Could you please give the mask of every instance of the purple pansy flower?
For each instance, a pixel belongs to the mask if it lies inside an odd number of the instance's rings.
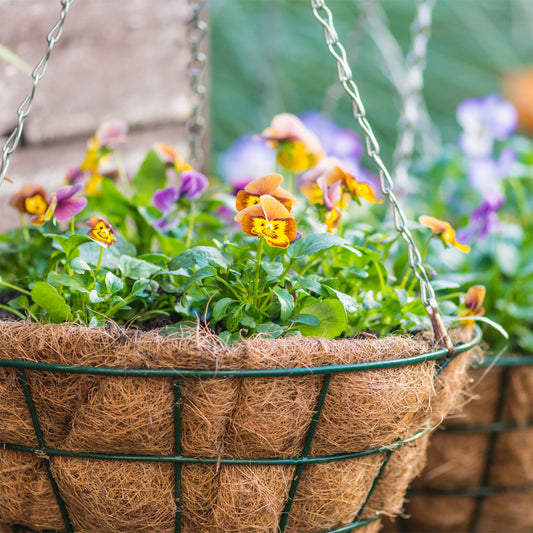
[[[85,179],[86,175],[86,171],[80,170],[79,165],[72,165],[68,167],[65,177],[66,184],[72,185],[77,184],[81,182]]]
[[[70,219],[82,211],[87,206],[87,199],[84,197],[73,198],[75,194],[79,192],[83,188],[83,184],[79,183],[74,185],[66,185],[59,189],[53,201],[56,203],[54,213],[57,220],[62,221]]]
[[[181,176],[182,182],[179,192],[180,197],[184,195],[187,200],[196,200],[208,186],[208,180],[205,175],[196,171],[183,171]]]
[[[169,213],[172,209],[175,202],[179,199],[180,195],[180,191],[176,188],[171,186],[171,187],[156,191],[153,197],[153,202],[155,207],[160,211],[165,214]]]
[[[236,192],[242,189],[249,183],[255,179],[272,173],[275,168],[276,153],[274,149],[266,144],[262,139],[259,139],[255,136],[247,135],[240,138],[226,151],[220,156],[218,164],[220,173],[226,182],[230,183]]]
[[[464,229],[458,232],[458,239],[468,244],[472,243],[476,239],[483,239],[499,227],[499,219],[497,213],[505,201],[505,196],[502,194],[490,194],[485,197],[482,202],[472,213],[468,226]]]
[[[485,196],[489,194],[493,195],[497,194],[501,194],[501,184],[502,180],[511,175],[518,156],[514,150],[507,148],[502,150],[497,161],[490,158],[482,158],[474,160],[469,166],[468,171],[468,178],[471,185]]]
[[[467,99],[460,103],[457,109],[457,120],[463,129],[458,141],[459,148],[467,155],[473,157],[488,157],[492,152],[494,140],[503,140],[510,136],[516,129],[518,122],[518,115],[516,109],[499,94],[491,94],[484,97]]]

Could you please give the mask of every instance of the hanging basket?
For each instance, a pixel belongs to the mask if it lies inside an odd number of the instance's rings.
[[[489,358],[471,372],[474,383],[480,382],[473,388],[474,398],[466,407],[459,418],[455,417],[444,423],[444,431],[438,431],[433,437],[428,452],[428,464],[420,478],[416,481],[408,499],[407,512],[411,517],[402,524],[403,530],[413,532],[502,533],[524,532],[533,530],[533,384],[533,356],[507,356],[499,359]]]
[[[68,325],[44,325],[5,321],[0,323],[0,521],[49,532],[251,532],[305,532],[378,531],[380,516],[397,514],[401,509],[405,487],[423,466],[428,433],[458,402],[472,348],[481,339],[468,328],[453,331],[458,346],[453,357],[444,349],[431,351],[431,344],[424,336],[326,340],[319,338],[249,339],[227,348],[213,335],[196,332],[189,337],[171,338],[152,332],[112,329],[107,330]]]

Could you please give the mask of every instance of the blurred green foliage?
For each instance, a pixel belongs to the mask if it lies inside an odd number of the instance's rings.
[[[213,155],[219,154],[242,134],[260,131],[269,124],[273,114],[285,111],[297,114],[312,109],[323,109],[343,127],[355,127],[348,98],[339,89],[334,62],[325,45],[321,27],[313,16],[309,0],[210,0],[212,81],[211,103]],[[529,0],[440,0],[435,7],[425,80],[425,96],[430,114],[445,142],[454,141],[459,130],[454,117],[457,104],[466,97],[483,95],[499,90],[502,72],[533,61],[533,2]],[[367,0],[330,0],[326,3],[332,11],[340,39],[344,45],[370,121],[380,142],[385,161],[389,164],[394,147],[399,109],[398,93],[384,70],[384,60],[358,14]],[[389,27],[405,54],[411,41],[409,28],[415,13],[415,0],[382,0],[380,4],[386,12]]]

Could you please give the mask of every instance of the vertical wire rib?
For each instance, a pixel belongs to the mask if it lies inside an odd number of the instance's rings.
[[[481,487],[487,487],[489,482],[491,468],[496,448],[499,432],[491,432],[489,438],[489,448],[487,454],[481,482]],[[510,367],[503,367],[500,386],[500,394],[496,410],[494,422],[501,422],[503,417],[503,413],[509,382]],[[486,495],[480,495],[476,498],[476,502],[471,521],[470,522],[468,531],[471,533],[476,533],[483,505]]]
[[[301,457],[307,459],[313,439],[324,404],[332,377],[332,373],[329,374],[325,374],[321,391],[317,403],[316,410],[313,416],[310,426],[302,452]],[[278,532],[283,533],[287,525],[293,503],[302,474],[304,466],[303,464],[299,464],[296,468],[295,474],[290,489],[287,502],[281,516]]]
[[[176,457],[181,455],[181,418],[180,401],[181,397],[179,377],[174,382],[174,433],[175,453]],[[175,533],[181,533],[181,482],[182,462],[175,462],[175,501],[176,505],[175,524]]]
[[[357,514],[354,522],[359,522],[374,491],[383,475],[384,472],[395,450],[392,449],[385,452],[385,458],[376,477],[375,478],[371,487],[363,504]]]
[[[51,470],[49,457],[45,454],[47,450],[44,441],[43,435],[37,415],[34,403],[32,397],[26,374],[24,369],[19,369],[18,371],[20,380],[22,385],[25,397],[31,416],[34,429],[41,453],[35,455],[43,460],[46,468],[49,480],[52,486],[55,497],[58,504],[67,533],[73,533],[73,529],[70,521],[66,507],[63,501],[57,484]]]

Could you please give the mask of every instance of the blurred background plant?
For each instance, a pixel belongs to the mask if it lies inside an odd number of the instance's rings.
[[[212,85],[211,90],[212,154],[222,153],[238,137],[251,131],[260,131],[274,114],[284,111],[298,114],[311,110],[321,110],[342,127],[354,128],[349,102],[338,83],[335,65],[328,56],[320,27],[312,14],[308,0],[210,0]],[[444,143],[454,142],[457,134],[455,114],[458,103],[466,98],[500,91],[503,79],[509,73],[533,61],[533,3],[528,0],[449,0],[436,3],[433,16],[432,33],[428,48],[424,95],[432,122],[436,127],[425,132],[435,142],[421,146],[425,150],[435,150],[441,138]],[[368,114],[381,145],[385,163],[390,164],[396,140],[396,125],[399,115],[399,96],[393,80],[398,77],[398,58],[407,52],[410,41],[410,28],[415,12],[415,2],[405,0],[331,0],[327,3],[334,15],[339,36],[345,47]]]

